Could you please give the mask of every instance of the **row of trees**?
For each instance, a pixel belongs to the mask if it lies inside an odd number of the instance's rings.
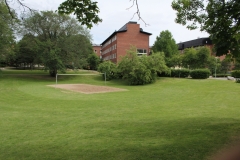
[[[47,70],[49,70],[51,75],[55,75],[59,71],[64,71],[68,65],[69,66],[82,67],[86,62],[89,54],[93,53],[91,43],[91,36],[88,30],[84,28],[74,19],[69,16],[63,15],[58,14],[51,11],[44,11],[40,12],[36,12],[27,15],[23,21],[22,19],[21,26],[22,27],[21,31],[25,36],[19,41],[18,46],[18,51],[16,57],[16,62],[20,63],[43,64]]]
[[[153,45],[152,50],[154,52],[163,52],[165,56],[165,61],[167,66],[170,67],[178,67],[190,69],[205,68],[207,68],[213,71],[215,71],[216,68],[218,73],[222,73],[225,74],[232,69],[237,69],[240,67],[239,64],[238,59],[233,57],[232,54],[228,54],[225,59],[221,61],[217,58],[211,56],[211,52],[215,51],[214,50],[212,51],[207,47],[189,48],[185,49],[183,54],[179,54],[178,47],[170,31],[166,30],[167,31],[162,31],[159,36],[157,36],[156,40]]]
[[[195,29],[200,27],[201,31],[205,31],[209,33],[212,40],[215,45],[216,54],[219,56],[229,53],[229,51],[236,60],[240,61],[240,13],[239,15],[240,2],[237,0],[172,0],[172,7],[176,12],[177,18],[176,16],[175,22],[183,25],[187,25],[187,29]],[[103,20],[97,15],[100,11],[98,7],[97,2],[90,0],[64,0],[62,4],[58,7],[58,13],[69,14],[73,13],[81,24],[85,25],[89,28]],[[1,3],[7,6],[7,11],[11,17],[14,17],[14,12],[11,8],[10,2],[17,2],[23,7],[30,8],[21,3],[21,0],[16,0],[12,1],[8,0],[0,0]],[[136,13],[141,21],[140,11],[138,5],[138,0],[133,0],[133,6],[134,4],[138,7]]]
[[[27,64],[32,67],[36,64],[40,64],[44,66],[46,70],[49,70],[50,75],[54,76],[59,71],[65,71],[66,67],[88,68],[90,62],[92,69],[96,69],[96,64],[92,64],[92,59],[97,58],[93,52],[91,42],[91,36],[88,30],[82,26],[80,24],[77,20],[67,15],[63,15],[52,11],[32,12],[25,14],[24,18],[20,20],[18,19],[12,19],[8,12],[7,6],[1,0],[0,3],[0,64],[10,63],[17,66],[21,64]],[[15,42],[14,34],[17,38],[22,37],[19,41]]]
[[[172,8],[178,13],[175,22],[183,25],[187,25],[187,29],[193,29],[200,28],[201,31],[205,31],[209,33],[210,37],[214,44],[215,49],[217,56],[221,56],[230,52],[232,57],[233,57],[240,62],[240,13],[239,15],[240,2],[237,0],[179,0],[173,0],[172,4]]]

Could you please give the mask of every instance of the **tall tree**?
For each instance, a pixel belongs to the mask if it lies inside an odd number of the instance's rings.
[[[152,48],[153,51],[156,52],[164,52],[165,56],[165,57],[169,58],[173,55],[177,53],[178,53],[178,47],[170,31],[166,30],[164,31],[162,31],[159,36],[157,36]]]
[[[32,68],[34,64],[40,64],[42,62],[41,59],[41,54],[39,53],[39,49],[38,45],[35,40],[36,37],[32,35],[24,35],[22,39],[17,43],[17,47],[18,49],[16,53],[15,60],[16,63],[19,64],[23,63],[26,64],[30,64],[31,68]]]
[[[88,30],[84,28],[74,19],[66,15],[62,15],[55,13],[51,11],[46,11],[42,12],[34,12],[34,14],[30,14],[25,18],[23,20],[23,26],[22,33],[27,34],[37,37],[34,40],[38,45],[42,55],[41,55],[44,65],[49,71],[52,76],[56,74],[58,70],[63,71],[65,70],[67,65],[71,64],[80,65],[79,63],[81,58],[87,58],[88,54],[92,53],[92,49],[90,41],[91,37]]]
[[[3,2],[4,1],[0,0],[0,62],[6,62],[7,59],[9,54],[13,54],[14,41],[13,26],[14,21],[11,21],[11,18],[9,14],[6,6]]]
[[[200,27],[201,31],[205,31],[209,33],[212,40],[215,46],[217,57],[231,52],[233,56],[237,58],[240,57],[240,14],[239,10],[240,6],[240,0],[205,0],[207,1],[201,0],[174,0],[172,3],[172,8],[177,11],[177,15],[176,22],[183,25],[187,25],[187,29],[195,29]]]
[[[178,47],[170,31],[166,30],[164,31],[162,31],[159,36],[156,37],[156,41],[154,43],[152,48],[153,52],[164,52],[165,56],[165,60],[168,66],[169,61],[174,54],[178,53]]]

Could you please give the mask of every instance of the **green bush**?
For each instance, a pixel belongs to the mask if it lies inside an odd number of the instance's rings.
[[[231,76],[231,74],[216,74],[216,77],[224,77]],[[215,77],[215,74],[213,74],[213,77]]]
[[[160,77],[170,77],[171,76],[170,73],[166,72],[157,72],[157,76]]]
[[[99,64],[98,69],[99,72],[104,73],[106,73],[106,80],[110,80],[115,78],[116,68],[116,64],[115,64],[110,61],[104,61],[103,63]],[[103,78],[105,79],[105,75],[103,73]]]
[[[240,83],[240,78],[236,78],[236,83]]]
[[[119,76],[120,74],[122,79],[126,79],[129,83],[131,85],[140,85],[152,83],[156,80],[157,72],[170,72],[170,70],[166,65],[164,59],[164,54],[162,53],[153,53],[152,55],[148,56],[144,56],[138,57],[136,51],[137,50],[135,47],[131,47],[127,52],[127,53],[122,59],[119,63],[117,68]]]
[[[189,76],[190,70],[186,69],[171,69],[171,77],[174,77],[185,78]]]
[[[210,72],[208,69],[197,69],[195,70],[194,70],[190,72],[190,76],[194,79],[205,79],[209,78]]]
[[[236,78],[240,78],[240,70],[235,70],[231,72],[232,77]]]

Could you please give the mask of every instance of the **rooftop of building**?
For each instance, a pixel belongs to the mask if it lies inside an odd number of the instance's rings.
[[[200,38],[188,41],[178,43],[177,46],[178,44],[178,49],[181,50],[186,49],[184,48],[189,48],[194,47],[208,45],[212,45],[212,42],[210,38],[208,37],[202,37],[204,38]]]
[[[97,46],[95,47],[100,47],[102,45],[98,44],[92,44],[93,47]]]
[[[137,24],[137,22],[131,21],[130,21],[127,23],[118,30],[113,32],[108,38],[104,40],[101,44],[102,45],[110,39],[111,39],[111,36],[112,38],[115,34],[119,33],[128,31],[127,30],[127,25],[130,24]],[[153,34],[143,31],[142,27],[141,29],[140,27],[140,32],[144,34],[151,35]]]

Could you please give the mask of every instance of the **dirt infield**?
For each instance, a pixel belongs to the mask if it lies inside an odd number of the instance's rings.
[[[123,91],[127,91],[126,89],[114,88],[115,87],[100,86],[85,84],[58,84],[56,85],[48,85],[48,86],[62,89],[71,91],[78,92],[86,94],[102,93],[111,92],[116,92]]]

